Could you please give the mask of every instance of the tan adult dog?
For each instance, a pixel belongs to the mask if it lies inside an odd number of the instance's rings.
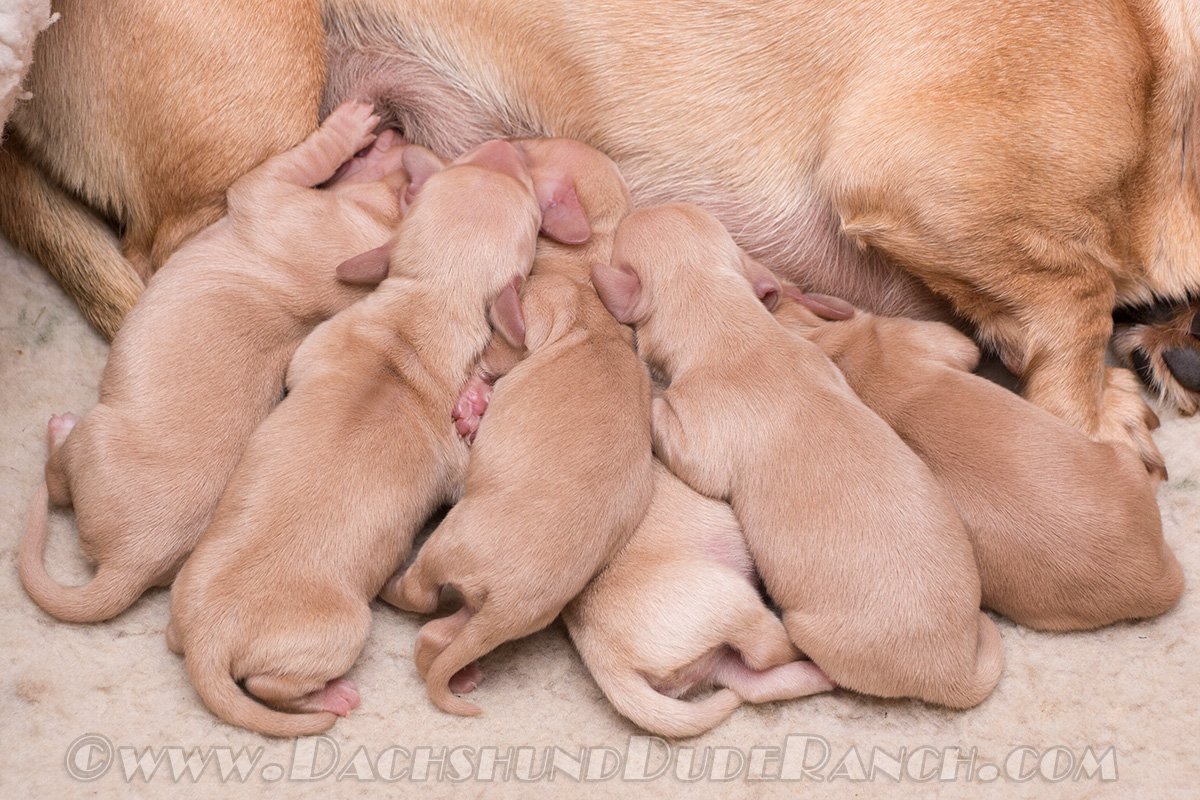
[[[641,520],[652,495],[649,376],[633,349],[630,333],[611,317],[587,283],[552,270],[529,278],[518,307],[497,308],[497,321],[512,345],[525,347],[529,353],[499,381],[471,453],[463,499],[451,510],[406,571],[387,587],[382,598],[403,609],[430,614],[437,607],[442,586],[454,586],[463,597],[463,607],[453,615],[426,623],[418,638],[414,660],[434,704],[450,714],[477,715],[479,707],[452,694],[451,678],[504,642],[526,636],[550,624],[615,554]],[[456,684],[460,692],[474,687]]]
[[[798,698],[836,688],[812,662],[801,661],[781,621],[764,604],[756,588],[757,576],[740,527],[729,505],[698,494],[656,461],[654,495],[646,515],[624,548],[562,613],[570,635],[597,684],[620,713],[651,733],[678,738],[698,735],[720,724],[744,701],[759,703]],[[711,687],[725,687],[694,703],[678,698]]]
[[[452,153],[490,136],[536,133],[577,138],[599,147],[622,166],[639,205],[689,199],[712,210],[754,257],[811,291],[829,292],[884,313],[935,313],[923,286],[946,298],[1024,381],[1026,396],[1094,438],[1131,444],[1154,470],[1162,467],[1141,397],[1103,361],[1113,306],[1187,298],[1200,290],[1200,9],[1185,0],[932,0],[722,3],[522,3],[482,0],[466,16],[455,0],[325,0],[330,76],[326,102],[359,95],[377,101],[412,140]],[[1200,338],[1138,338],[1146,347],[1200,347]],[[1194,410],[1197,384],[1171,394]],[[1149,360],[1163,382],[1175,380],[1160,358]]]
[[[633,212],[618,228],[612,263],[593,270],[595,287],[617,319],[636,326],[638,351],[670,384],[652,406],[655,451],[668,467],[699,492],[730,503],[745,532],[754,561],[794,643],[840,686],[885,697],[911,696],[956,708],[975,706],[989,694],[999,679],[1004,659],[999,634],[991,620],[979,611],[980,587],[970,543],[951,502],[928,469],[880,418],[861,403],[829,360],[815,346],[785,332],[758,300],[779,293],[779,282],[739,249],[717,220],[696,206],[676,205]]]
[[[980,354],[972,341],[945,324],[856,313],[843,321],[826,322],[809,310],[815,300],[788,287],[774,312],[786,328],[814,342],[831,358],[866,405],[879,414],[926,463],[952,498],[971,538],[980,574],[983,605],[1027,626],[1047,630],[1086,630],[1121,620],[1156,616],[1175,606],[1183,590],[1182,568],[1163,539],[1153,480],[1128,448],[1090,441],[1058,419],[990,381],[971,374]],[[817,297],[814,308],[826,313],[830,301]]]
[[[55,505],[74,505],[82,549],[97,566],[96,576],[84,586],[62,586],[48,575],[42,560],[47,531],[45,490],[37,496],[17,561],[26,591],[47,613],[72,622],[95,622],[119,614],[152,585],[168,585],[204,529],[252,431],[279,399],[289,358],[312,327],[363,295],[333,278],[336,263],[386,240],[400,218],[401,195],[407,182],[394,132],[386,132],[368,154],[349,162],[337,186],[319,191],[313,189],[374,138],[376,119],[367,105],[349,105],[338,110],[300,146],[269,160],[230,187],[229,214],[183,248],[156,277],[116,339],[100,385],[100,402],[71,433],[73,414],[51,420],[51,454],[46,467],[46,488]]]
[[[298,350],[288,370],[288,396],[253,434],[209,526],[175,582],[168,644],[184,653],[189,674],[203,701],[223,720],[271,735],[290,736],[324,731],[359,702],[356,689],[340,677],[356,662],[370,625],[369,604],[406,557],[416,532],[438,505],[453,498],[462,478],[467,452],[450,419],[454,398],[490,337],[486,307],[531,267],[540,216],[528,173],[512,146],[496,141],[427,177],[439,165],[404,160],[418,195],[394,239],[389,276],[371,295],[318,328]],[[269,709],[243,692],[238,681],[257,699],[295,714]]]
[[[114,4],[75,0],[54,0],[60,19],[36,40],[33,65],[26,84],[33,97],[15,108],[0,155],[0,231],[46,266],[102,334],[111,339],[143,289],[144,282],[184,241],[224,215],[226,189],[239,177],[270,156],[293,147],[315,128],[324,76],[324,45],[317,0],[217,0],[199,5],[182,0],[124,0]],[[107,220],[121,229],[119,250]]]

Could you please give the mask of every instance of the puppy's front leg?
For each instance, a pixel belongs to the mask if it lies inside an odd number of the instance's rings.
[[[663,394],[654,398],[651,406],[652,438],[653,450],[658,457],[672,472],[698,492],[719,499],[727,499],[727,482],[714,467],[713,460],[695,448],[695,441],[705,438],[691,439],[673,404],[676,396],[669,390]]]
[[[261,185],[265,181],[278,182],[304,188],[313,187],[331,178],[341,165],[375,140],[374,130],[380,120],[368,103],[348,102],[337,107],[316,130],[297,146],[268,160],[231,186],[229,194],[231,208],[245,186]]]

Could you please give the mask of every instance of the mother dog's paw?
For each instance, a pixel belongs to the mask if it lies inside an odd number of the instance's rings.
[[[1164,399],[1174,405],[1186,416],[1200,411],[1200,302],[1187,305],[1151,309],[1145,312],[1133,312],[1134,324],[1119,327],[1114,339],[1114,348],[1119,357],[1135,369],[1144,382]]]

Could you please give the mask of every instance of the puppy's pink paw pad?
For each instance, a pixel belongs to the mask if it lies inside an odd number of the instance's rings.
[[[493,386],[483,378],[477,375],[470,377],[461,390],[452,412],[452,417],[455,423],[456,431],[469,442],[472,442],[490,402]]]
[[[73,413],[68,412],[63,414],[53,415],[50,419],[47,426],[48,440],[52,451],[62,444],[80,419]]]
[[[472,663],[453,675],[449,681],[449,689],[456,694],[466,694],[474,691],[483,680],[483,673],[477,663]]]
[[[355,684],[343,678],[339,678],[330,681],[326,686],[314,699],[316,703],[322,710],[333,713],[339,716],[346,716],[352,710],[360,706],[361,699]]]

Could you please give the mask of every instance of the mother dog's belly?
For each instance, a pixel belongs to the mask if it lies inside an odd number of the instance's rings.
[[[703,181],[689,181],[677,174],[666,174],[650,165],[624,163],[618,158],[638,207],[687,200],[709,209],[726,227],[740,246],[779,275],[810,291],[842,297],[855,305],[882,314],[950,321],[953,316],[948,304],[917,279],[888,261],[880,251],[862,247],[841,233],[840,220],[829,204],[804,186],[786,196],[787,204],[778,203],[751,183],[734,192],[704,185]]]

